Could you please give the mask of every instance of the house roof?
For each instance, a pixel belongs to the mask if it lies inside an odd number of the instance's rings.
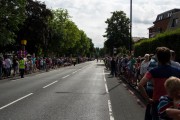
[[[154,25],[148,28],[149,29],[154,28]]]
[[[172,14],[180,11],[180,9],[175,8],[164,12],[157,15],[156,19],[153,23],[157,22],[158,21],[166,19],[170,17],[171,17]]]

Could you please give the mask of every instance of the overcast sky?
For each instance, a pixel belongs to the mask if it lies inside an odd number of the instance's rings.
[[[106,39],[101,36],[105,34],[105,29],[107,26],[107,24],[105,24],[105,21],[112,16],[111,12],[118,11],[123,11],[125,12],[127,17],[130,17],[130,0],[37,0],[40,1],[45,2],[48,8],[53,9],[54,9],[60,8],[67,9],[72,20],[77,25],[79,29],[84,30],[87,35],[90,39],[91,38],[95,46],[95,47],[99,47],[102,48],[105,40]],[[180,0],[132,0],[133,4],[132,5],[132,36],[135,37],[148,37],[148,28],[152,26],[154,21],[155,21],[157,15],[163,12],[176,8],[180,8]]]

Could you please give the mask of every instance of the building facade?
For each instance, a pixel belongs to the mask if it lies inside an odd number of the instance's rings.
[[[157,34],[162,33],[168,30],[180,28],[180,9],[173,9],[162,13],[158,15],[157,15],[156,19],[153,23],[154,25],[149,28],[148,27],[149,31],[149,38],[155,37]]]

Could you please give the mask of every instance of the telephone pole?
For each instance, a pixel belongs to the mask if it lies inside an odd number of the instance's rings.
[[[130,38],[129,47],[130,53],[131,55],[132,47],[132,0],[130,0]]]

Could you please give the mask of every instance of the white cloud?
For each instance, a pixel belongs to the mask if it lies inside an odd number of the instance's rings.
[[[108,26],[105,23],[106,19],[111,17],[111,12],[116,11],[124,11],[129,18],[130,14],[130,0],[39,0],[43,2],[45,1],[45,3],[49,8],[53,9],[62,8],[67,9],[72,19],[75,24],[87,34],[87,36],[91,38],[96,48],[97,47],[103,47],[103,44],[105,39],[101,36],[104,35],[106,26]],[[152,26],[154,21],[155,21],[157,15],[168,10],[176,8],[179,8],[180,2],[179,0],[132,0],[133,3],[132,8],[133,13],[132,22],[132,36],[139,37],[148,37],[148,28]]]

